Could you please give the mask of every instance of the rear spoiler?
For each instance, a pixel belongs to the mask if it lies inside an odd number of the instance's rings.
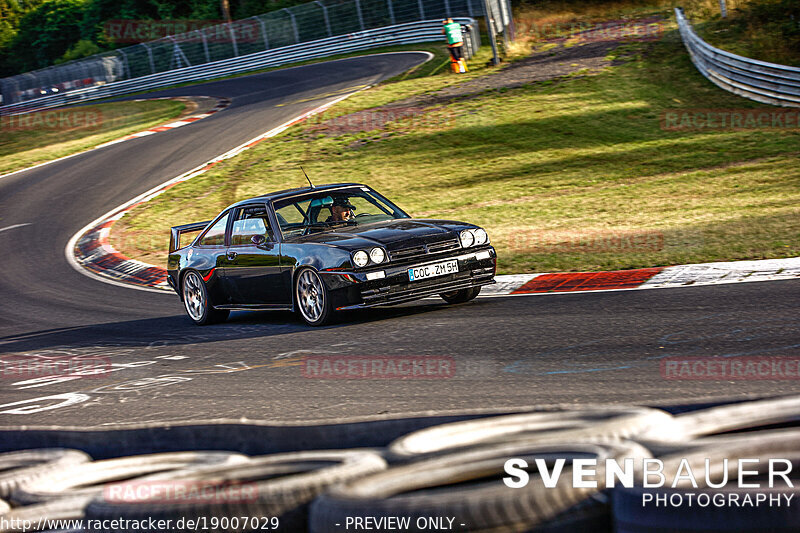
[[[169,254],[181,248],[180,240],[182,233],[196,232],[205,229],[212,221],[206,221],[204,222],[200,222],[177,226],[171,227],[170,241],[169,248]]]

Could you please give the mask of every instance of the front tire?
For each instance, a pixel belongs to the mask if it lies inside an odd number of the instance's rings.
[[[207,325],[225,321],[230,313],[226,310],[217,310],[213,308],[210,302],[207,289],[199,273],[190,270],[183,278],[182,285],[183,302],[188,316],[196,325]]]
[[[329,293],[317,272],[310,268],[304,268],[296,277],[294,292],[296,308],[305,322],[311,326],[321,326],[330,323],[333,317],[333,310]]]
[[[477,297],[480,292],[481,288],[480,286],[476,287],[465,289],[442,293],[440,295],[448,304],[458,304],[467,302]]]

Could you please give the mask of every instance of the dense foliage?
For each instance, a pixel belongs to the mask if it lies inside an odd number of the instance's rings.
[[[746,39],[759,56],[768,58],[780,63],[796,65],[800,63],[800,2],[796,0],[763,0],[747,4],[736,12],[733,18],[734,30],[738,29],[742,34],[742,38]]]
[[[244,18],[301,3],[306,0],[80,0],[0,0],[0,77],[41,68],[66,60],[76,59],[115,47],[114,43],[108,40],[104,32],[104,22],[116,20],[225,20],[224,4],[229,4],[229,12],[232,19]]]

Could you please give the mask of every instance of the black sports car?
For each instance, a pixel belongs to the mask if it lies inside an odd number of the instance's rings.
[[[369,187],[359,184],[333,184],[277,192],[239,202],[223,210],[214,220],[171,228],[168,281],[182,299],[189,317],[196,323],[202,325],[225,320],[231,310],[253,309],[297,310],[308,324],[315,326],[327,324],[337,310],[395,304],[438,294],[449,303],[461,303],[475,298],[483,285],[494,283],[496,254],[485,231],[477,226],[456,221],[415,219]],[[181,233],[203,230],[188,246],[180,247]]]

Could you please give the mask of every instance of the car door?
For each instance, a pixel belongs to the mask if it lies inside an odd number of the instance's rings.
[[[227,263],[227,229],[230,221],[231,211],[226,211],[221,214],[197,240],[188,254],[187,258],[192,269],[199,271],[206,283],[212,302],[216,305],[228,305],[230,301],[230,296],[225,278],[224,269]]]
[[[281,306],[290,304],[289,291],[281,274],[280,261],[280,248],[270,224],[265,204],[257,203],[234,208],[229,244],[226,255],[225,276],[231,295],[231,304],[247,306]]]

